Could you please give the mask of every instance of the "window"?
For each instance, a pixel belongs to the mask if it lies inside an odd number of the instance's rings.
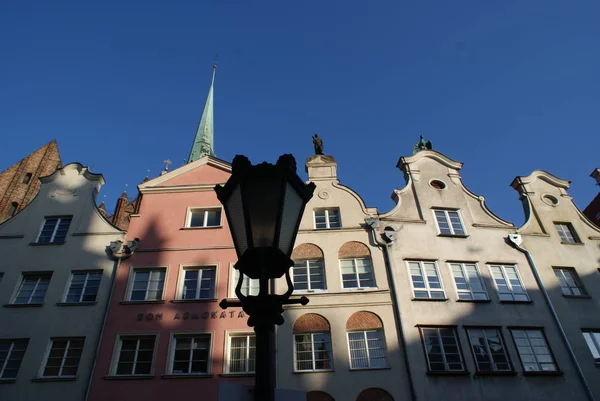
[[[190,209],[188,215],[187,223],[187,227],[197,228],[216,227],[221,226],[221,208],[211,208],[209,209]]]
[[[254,334],[238,334],[230,335],[229,341],[228,372],[231,373],[253,373],[255,370],[256,342],[256,338]]]
[[[566,296],[572,296],[576,297],[581,296],[585,296],[587,295],[579,278],[574,268],[554,268],[554,272],[559,282],[562,293]]]
[[[295,289],[300,291],[311,290],[325,290],[326,286],[324,272],[324,260],[305,260],[296,262],[295,263],[292,269],[292,276]]]
[[[569,223],[554,223],[556,229],[560,237],[562,243],[578,243],[580,242],[574,230],[573,226]]]
[[[383,330],[371,330],[348,332],[348,338],[350,353],[350,361],[352,369],[381,368],[387,367],[386,348],[385,342],[383,334]]]
[[[16,202],[12,202],[9,207],[6,213],[7,218],[8,217],[11,217],[15,215],[18,207],[18,203]]]
[[[247,276],[244,275],[242,284],[241,289],[242,294],[247,296],[250,295],[258,295],[259,291],[259,279],[251,279]],[[238,297],[235,294],[235,288],[239,279],[240,270],[233,269],[234,275],[233,273],[232,287],[231,292],[233,297]]]
[[[600,330],[583,330],[583,334],[584,338],[593,357],[597,366],[600,366]],[[1,364],[1,359],[0,362]]]
[[[543,333],[541,329],[513,329],[511,330],[523,368],[526,372],[553,371],[557,371],[557,367]]]
[[[373,274],[371,259],[360,259],[356,258],[352,259],[340,260],[343,288],[364,288],[375,287],[375,282]]]
[[[331,348],[331,341],[329,332],[321,333],[303,333],[294,335],[295,349],[296,371],[329,370],[333,368],[333,364]]]
[[[421,327],[421,332],[424,344],[429,370],[433,372],[465,371],[465,367],[459,345],[456,330],[452,327]]]
[[[43,303],[45,296],[51,277],[51,273],[36,274],[30,273],[24,273],[22,280],[13,303],[16,304],[39,304]]]
[[[472,263],[450,263],[450,266],[457,291],[458,298],[462,300],[489,300],[488,295],[476,264]]]
[[[215,296],[215,279],[216,267],[202,267],[200,268],[185,268],[183,271],[183,283],[182,285],[180,299],[186,300],[201,299],[213,299]]]
[[[529,298],[522,284],[517,271],[516,266],[496,265],[490,265],[490,269],[499,294],[500,301],[528,302]]]
[[[92,271],[88,272],[82,271],[72,272],[70,284],[65,300],[66,303],[95,302],[102,276],[102,271]]]
[[[79,363],[83,349],[84,343],[84,338],[57,338],[52,340],[50,348],[47,357],[45,366],[43,370],[42,377],[72,377],[76,376]]]
[[[316,229],[322,229],[341,228],[341,221],[340,217],[339,208],[329,208],[325,209],[314,209],[314,220]]]
[[[148,336],[121,336],[119,340],[118,353],[118,360],[115,371],[115,375],[150,375],[151,372],[154,348],[156,339],[153,334]]]
[[[32,173],[26,173],[23,178],[22,183],[23,184],[28,184],[30,181],[32,177]]]
[[[37,243],[61,243],[65,241],[68,230],[71,223],[72,217],[68,216],[69,217],[49,217],[45,219],[40,232],[37,239]]]
[[[14,379],[16,378],[22,361],[29,341],[29,339],[4,339],[0,341],[0,380],[5,379]]]
[[[460,211],[454,210],[443,210],[433,209],[436,220],[438,228],[440,234],[447,235],[455,235],[462,236],[466,234],[463,225],[459,212]]]
[[[210,350],[211,334],[195,334],[193,335],[176,335],[172,343],[171,362],[170,374],[204,374],[208,373],[208,369]]]
[[[435,262],[414,261],[407,262],[412,283],[414,298],[417,299],[445,299],[445,294]]]
[[[129,301],[144,301],[161,300],[163,291],[165,276],[165,269],[136,269],[134,272],[133,282],[130,294]]]
[[[470,343],[473,353],[478,371],[482,372],[501,371],[512,371],[512,369],[499,328],[468,328],[467,331]]]

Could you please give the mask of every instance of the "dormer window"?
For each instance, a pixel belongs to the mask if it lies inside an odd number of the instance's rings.
[[[341,228],[341,224],[340,213],[339,208],[320,208],[318,209],[314,209],[314,219],[315,229],[324,229]]]
[[[188,210],[188,215],[186,221],[186,227],[191,228],[200,228],[219,227],[222,225],[221,220],[221,208],[192,208]]]

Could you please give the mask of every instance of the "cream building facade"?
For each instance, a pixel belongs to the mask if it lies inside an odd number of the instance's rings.
[[[116,262],[108,256],[111,243],[113,249],[121,248],[124,233],[107,222],[96,208],[96,196],[104,181],[102,175],[93,173],[79,163],[72,163],[41,179],[42,184],[38,194],[28,206],[15,216],[0,225],[0,276],[0,399],[9,401],[62,400],[82,401],[85,397],[94,363],[111,287],[111,281]]]

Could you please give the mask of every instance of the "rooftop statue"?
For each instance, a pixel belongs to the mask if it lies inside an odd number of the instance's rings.
[[[413,151],[413,155],[419,152],[419,151],[427,149],[428,150],[432,150],[432,145],[431,141],[429,141],[425,142],[423,136],[424,135],[420,135],[420,140],[414,146]]]
[[[313,143],[314,147],[315,155],[323,155],[323,143],[322,139],[317,135],[319,134],[314,134],[313,139]]]

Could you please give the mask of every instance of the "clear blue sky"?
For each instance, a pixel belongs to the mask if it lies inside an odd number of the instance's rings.
[[[514,177],[540,168],[573,182],[570,192],[582,209],[599,191],[588,174],[600,164],[600,1],[539,1],[264,1],[209,0],[199,1],[48,1],[5,0],[0,7],[0,171],[53,138],[57,139],[64,162],[79,161],[104,174],[107,182],[99,199],[105,194],[109,209],[128,183],[130,195],[147,173],[155,177],[168,157],[178,168],[188,154],[207,93],[214,55],[220,55],[215,90],[216,154],[227,161],[240,152],[255,162],[275,160],[282,153],[293,152],[301,165],[312,152],[311,134],[317,132],[324,138],[325,152],[336,156],[341,182],[357,190],[369,204],[387,212],[393,205],[389,197],[394,187],[404,187],[402,175],[395,167],[398,157],[409,154],[420,133],[432,141],[435,149],[465,164],[462,173],[468,188],[486,197],[489,207],[501,217],[521,225],[523,216],[517,193],[508,186]]]

